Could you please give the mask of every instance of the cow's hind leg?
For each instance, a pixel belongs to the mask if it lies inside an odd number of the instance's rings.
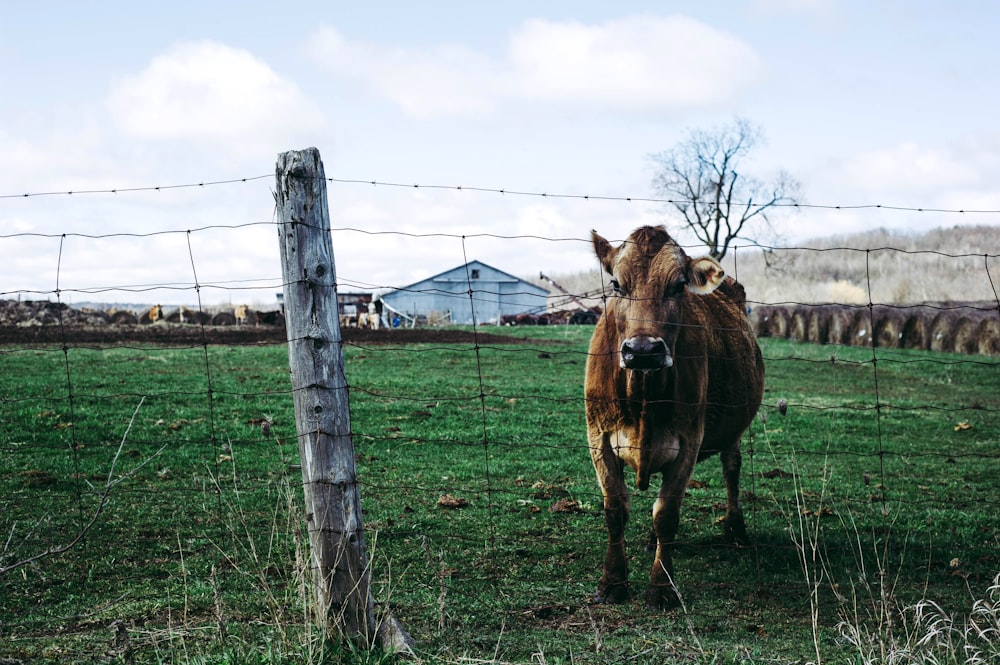
[[[622,462],[610,447],[608,434],[591,436],[590,442],[592,457],[599,482],[603,491],[605,520],[608,533],[608,543],[601,580],[594,601],[598,603],[618,604],[629,600],[627,563],[625,545],[625,528],[629,518],[630,506],[628,491],[625,485]]]
[[[739,439],[735,444],[723,450],[720,454],[727,493],[727,512],[724,522],[725,536],[729,541],[741,546],[746,546],[749,542],[747,537],[742,509],[739,502],[739,486],[742,462],[742,458]]]

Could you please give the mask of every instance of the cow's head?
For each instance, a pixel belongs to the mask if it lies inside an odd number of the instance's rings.
[[[619,350],[621,367],[634,370],[653,371],[672,366],[675,344],[680,331],[683,300],[691,294],[704,295],[712,292],[724,280],[724,270],[714,259],[707,257],[690,259],[661,226],[636,229],[622,245],[615,247],[594,231],[592,237],[595,252],[603,268],[611,276],[611,284],[618,299],[615,309],[615,321],[621,342]]]

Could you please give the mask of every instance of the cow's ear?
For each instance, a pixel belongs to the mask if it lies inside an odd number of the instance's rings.
[[[591,235],[592,241],[596,255],[605,271],[609,274],[613,276],[613,264],[616,251],[608,241],[597,233],[596,231],[592,230]]]
[[[718,262],[709,257],[704,257],[690,260],[687,272],[687,288],[690,292],[700,295],[706,295],[715,290],[722,282],[725,276],[724,270]]]

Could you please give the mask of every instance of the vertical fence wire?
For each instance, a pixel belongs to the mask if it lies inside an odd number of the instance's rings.
[[[887,480],[885,472],[885,455],[882,426],[882,403],[879,390],[878,343],[878,336],[874,335],[875,327],[874,305],[872,298],[871,268],[870,263],[871,250],[865,250],[865,273],[868,301],[867,305],[869,318],[870,343],[872,351],[872,376],[874,392],[874,406],[876,421],[876,439],[879,463],[879,472],[881,487],[879,498],[881,510],[883,532],[888,534],[888,516],[887,497],[888,491]]]
[[[478,293],[468,268],[467,235],[453,237],[460,241],[466,270],[466,292],[473,314],[472,336],[478,391],[473,397],[478,403],[477,444],[482,453],[486,508],[485,534],[490,566],[489,579],[495,592],[492,597],[486,596],[481,602],[493,609],[509,610],[501,600],[504,576],[501,547],[501,538],[497,505],[507,491],[494,475],[494,460],[502,453],[504,441],[491,435],[489,424],[490,401],[497,391],[489,390],[487,373],[480,334],[480,311],[476,310]],[[874,454],[878,459],[879,488],[876,497],[880,510],[882,531],[888,541],[890,504],[888,495],[891,488],[895,495],[900,489],[889,482],[898,483],[902,480],[891,476],[885,459],[896,454],[887,440],[889,434],[885,411],[892,406],[891,378],[885,386],[880,371],[885,364],[895,362],[891,349],[884,348],[875,332],[877,321],[876,275],[872,262],[872,250],[865,250],[864,277],[866,283],[868,342],[871,348],[872,409],[875,417]],[[65,402],[70,425],[68,437],[74,479],[70,498],[75,504],[75,518],[81,530],[88,522],[87,492],[80,456],[76,423],[81,399],[75,388],[77,374],[71,356],[77,346],[63,308],[65,259],[64,252],[68,250],[66,233],[59,236],[59,246],[54,294],[57,303],[56,314],[66,397],[53,398]],[[218,482],[222,473],[219,436],[223,429],[218,411],[225,411],[217,399],[220,377],[213,368],[211,345],[204,317],[199,316],[201,364],[204,375],[204,394],[209,438],[213,459],[210,465]],[[767,438],[767,422],[748,428],[747,435],[751,493],[756,496],[766,484],[758,480],[756,427],[761,427],[761,437]],[[201,282],[192,242],[192,230],[186,232],[188,257],[194,281],[190,291],[196,299],[200,316],[205,313]],[[771,545],[752,547],[757,575],[756,584],[759,589],[767,585],[762,572],[762,549]],[[1000,312],[1000,297],[991,271],[990,260],[994,255],[987,253],[983,255],[986,276]],[[758,513],[765,510],[755,499],[751,503],[755,540],[760,541]],[[225,507],[223,493],[216,489],[216,518],[224,522]],[[584,539],[593,552],[598,552],[599,528]],[[598,270],[602,287],[600,297],[607,307],[607,293],[604,272]],[[743,257],[734,249],[734,274],[738,279]],[[455,536],[471,546],[477,536],[463,533]],[[77,615],[86,611],[85,600],[81,597],[76,600]],[[379,488],[382,493],[371,498],[376,501],[388,498],[391,489]],[[114,396],[109,392],[93,396],[98,399],[109,399]],[[82,549],[83,558],[93,555],[90,550]],[[831,414],[848,406],[841,405],[831,409]],[[88,539],[84,538],[80,547],[88,548]],[[574,442],[573,454],[582,449]],[[183,552],[188,545],[178,544],[178,549]],[[143,398],[148,397],[150,391],[143,388]],[[583,436],[582,432],[573,434],[576,439]],[[86,569],[81,569],[81,575],[86,576]],[[706,616],[713,610],[705,608]],[[772,360],[783,362],[783,357]],[[433,491],[425,487],[421,491]]]
[[[57,316],[65,376],[66,402],[69,419],[68,434],[75,480],[73,484],[75,497],[77,517],[77,534],[82,535],[79,545],[86,555],[88,541],[86,531],[88,521],[84,504],[84,487],[85,483],[81,469],[76,434],[77,427],[76,406],[70,358],[70,346],[63,319],[61,280],[64,248],[67,236],[63,233],[59,239],[59,245],[57,261],[55,291],[57,310]],[[82,614],[82,597],[76,604],[77,614]],[[81,570],[81,580],[86,584],[86,572]]]
[[[496,524],[494,512],[494,491],[491,470],[491,454],[488,427],[488,412],[478,329],[479,323],[476,308],[475,295],[476,291],[472,283],[466,244],[466,239],[464,234],[461,238],[462,253],[465,264],[466,283],[472,316],[472,327],[478,387],[478,398],[482,431],[481,443],[483,451],[485,480],[487,489],[488,543],[491,566],[491,576],[495,591],[499,592],[499,567],[497,563],[496,536]],[[498,592],[495,599],[499,600],[501,596]]]
[[[760,523],[757,518],[758,508],[758,503],[756,499],[758,495],[756,458],[757,452],[755,433],[758,427],[762,428],[766,427],[766,406],[762,404],[752,423],[748,426],[743,435],[748,442],[749,474],[750,495],[754,500],[750,501],[750,517],[754,545],[750,548],[754,558],[754,568],[758,590],[763,589],[762,566],[760,548],[755,544],[760,542]],[[732,254],[734,270],[733,278],[739,283],[739,256],[740,244],[732,246]],[[749,318],[751,305],[749,300],[745,303],[746,309],[746,314]],[[741,485],[746,483],[746,475],[742,474]],[[766,386],[766,372],[764,380]]]
[[[221,483],[221,458],[215,419],[215,394],[208,342],[203,319],[200,315],[204,312],[201,294],[201,285],[198,279],[197,268],[191,241],[191,233],[189,229],[185,234],[187,250],[191,271],[194,281],[193,289],[197,302],[199,318],[198,324],[201,338],[202,353],[206,382],[206,391],[209,426],[209,441],[212,452],[212,461],[216,482]],[[217,498],[217,508],[221,517],[223,513],[223,499],[222,492],[217,490],[215,493]],[[220,528],[224,521],[220,519]],[[183,306],[179,311],[183,314]]]
[[[994,298],[997,304],[997,308],[998,316],[1000,316],[1000,293],[998,293],[997,288],[990,270],[989,264],[990,256],[988,253],[984,255],[984,268],[992,291],[994,295]]]

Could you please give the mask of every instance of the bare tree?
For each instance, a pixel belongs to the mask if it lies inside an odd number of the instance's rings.
[[[741,238],[761,245],[763,237],[774,235],[771,216],[779,207],[797,204],[798,182],[782,171],[766,183],[742,173],[742,165],[762,138],[761,128],[742,118],[736,118],[732,123],[710,130],[690,130],[686,138],[672,149],[650,156],[657,169],[652,182],[655,191],[683,216],[684,223],[709,249],[711,256],[719,260],[724,257],[735,239]]]

